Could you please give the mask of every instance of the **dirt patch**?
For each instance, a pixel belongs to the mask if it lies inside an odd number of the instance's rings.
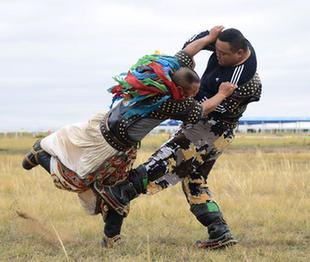
[[[76,241],[73,236],[69,233],[62,230],[60,233],[57,229],[55,232],[55,228],[50,227],[41,222],[36,218],[32,216],[27,213],[20,210],[16,210],[16,215],[17,213],[18,217],[23,219],[24,223],[24,229],[28,232],[33,235],[38,236],[51,245],[59,247],[63,244],[76,242]]]

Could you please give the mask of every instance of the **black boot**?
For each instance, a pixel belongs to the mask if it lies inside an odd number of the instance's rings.
[[[29,170],[38,165],[41,165],[46,171],[50,172],[50,161],[51,157],[48,153],[43,150],[40,144],[40,141],[42,140],[37,140],[33,146],[32,150],[26,154],[22,162],[22,165],[24,169]]]
[[[22,165],[24,169],[29,170],[38,165],[38,158],[37,158],[39,153],[43,151],[43,150],[40,145],[40,141],[42,140],[37,140],[33,146],[31,151],[26,154],[22,162]]]
[[[206,227],[208,228],[209,239],[217,239],[224,235],[229,234],[230,234],[230,230],[225,220],[221,217],[218,218],[218,219]]]
[[[210,200],[203,204],[192,205],[191,208],[192,213],[196,216],[200,223],[207,227],[209,236],[209,239],[205,240],[200,240],[196,242],[196,246],[200,248],[211,249],[217,249],[222,248],[236,244],[237,240],[233,236],[230,231],[229,227],[223,217],[216,202]]]
[[[106,216],[104,219],[105,224],[104,231],[104,237],[101,243],[103,247],[108,248],[112,248],[117,245],[121,244],[121,238],[120,234],[123,221],[124,217],[119,214],[114,210],[110,208],[107,212]]]
[[[136,169],[130,171],[127,179],[121,182],[114,186],[107,186],[101,185],[95,181],[94,188],[100,195],[108,205],[121,215],[125,217],[128,212],[128,205],[132,199],[136,198],[139,195],[146,192],[147,176],[144,168],[145,167],[141,166]]]
[[[209,249],[218,249],[234,245],[238,243],[238,241],[233,237],[227,224],[223,218],[219,218],[218,220],[214,222],[209,225],[208,226],[209,239],[205,240],[200,240],[196,242],[196,246],[200,248]]]

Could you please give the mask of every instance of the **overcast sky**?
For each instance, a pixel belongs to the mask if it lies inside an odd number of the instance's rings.
[[[256,50],[258,61],[258,70],[263,83],[263,95],[261,101],[249,105],[245,117],[310,117],[309,110],[310,55],[309,51],[310,35],[309,31],[310,21],[309,15],[310,5],[307,0],[286,1],[282,0],[221,0],[211,1],[207,0],[137,1],[116,0],[112,1],[98,0],[83,1],[79,0],[0,0],[0,131],[25,129],[30,130],[54,129],[63,125],[86,120],[93,114],[102,110],[107,110],[112,96],[105,90],[113,85],[112,77],[127,70],[139,57],[157,50],[167,54],[173,54],[180,49],[185,41],[194,34],[222,23],[227,28],[234,27],[240,29]],[[201,75],[208,59],[209,52],[201,52],[197,58],[197,71]]]

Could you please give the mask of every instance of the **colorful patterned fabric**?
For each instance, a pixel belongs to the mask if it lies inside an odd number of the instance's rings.
[[[139,59],[136,64],[132,66],[128,73],[124,73],[114,78],[119,84],[108,90],[114,95],[112,105],[115,101],[123,99],[127,103],[123,103],[128,107],[129,107],[135,104],[135,110],[130,109],[124,114],[128,117],[134,114],[144,116],[158,108],[162,103],[170,98],[177,100],[179,100],[183,98],[178,89],[170,77],[180,66],[176,57],[159,55],[147,55]],[[137,106],[137,103],[155,95],[162,95],[162,98],[158,101],[147,107],[141,107]]]
[[[104,161],[97,171],[90,173],[83,179],[82,179],[73,171],[69,169],[59,161],[56,157],[52,157],[51,166],[51,175],[55,185],[57,188],[70,191],[79,193],[89,189],[90,184],[91,184],[95,181],[100,181],[102,184],[111,186],[120,181],[126,179],[128,172],[132,167],[133,162],[136,158],[136,154],[137,152],[136,148],[132,148],[125,152],[120,152]]]

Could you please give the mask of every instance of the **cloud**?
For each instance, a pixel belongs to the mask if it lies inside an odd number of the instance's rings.
[[[42,121],[42,126],[57,125],[82,119],[98,110],[109,106],[111,98],[105,90],[113,84],[112,76],[127,70],[140,56],[158,49],[168,54],[172,54],[180,48],[185,40],[195,33],[218,24],[223,24],[227,27],[239,28],[255,47],[258,58],[258,67],[263,83],[263,98],[261,102],[249,106],[245,116],[269,115],[280,116],[290,115],[303,116],[307,114],[308,85],[310,73],[310,57],[307,52],[310,35],[306,33],[310,22],[308,14],[309,2],[301,0],[296,5],[291,2],[274,0],[264,1],[227,0],[211,1],[196,0],[188,1],[132,1],[119,0],[115,1],[95,0],[90,1],[30,0],[1,0],[0,5],[0,124],[0,130],[12,126],[16,129],[19,124],[31,129],[38,126],[35,122]],[[202,74],[209,54],[200,53],[197,58],[197,71]],[[27,118],[20,116],[19,112],[26,112]],[[38,111],[38,106],[45,109]]]

